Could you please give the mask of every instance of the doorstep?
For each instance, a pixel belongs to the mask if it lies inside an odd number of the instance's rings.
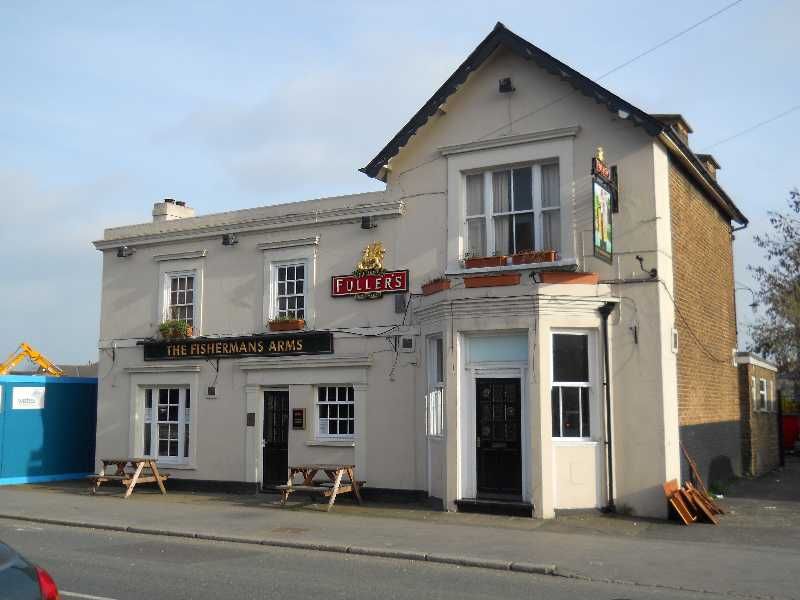
[[[472,499],[461,499],[454,501],[457,507],[459,512],[470,513],[476,513],[511,516],[533,518],[533,504],[521,501],[474,498]]]

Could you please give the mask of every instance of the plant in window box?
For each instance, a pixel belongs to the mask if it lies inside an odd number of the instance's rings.
[[[169,319],[160,324],[159,331],[162,337],[166,339],[177,339],[191,337],[193,334],[193,327],[186,320],[173,319]]]
[[[526,250],[515,254],[511,257],[513,265],[547,262],[553,262],[557,260],[558,255],[556,250],[539,250],[541,251]]]
[[[269,320],[268,325],[269,330],[276,332],[302,330],[305,326],[305,320],[291,315],[280,315]]]
[[[475,268],[483,268],[505,266],[508,258],[506,255],[480,256],[474,254],[470,252],[465,252],[463,258],[464,267],[468,269]]]
[[[425,297],[447,289],[451,288],[451,283],[449,279],[443,276],[439,276],[422,284],[422,292]]]

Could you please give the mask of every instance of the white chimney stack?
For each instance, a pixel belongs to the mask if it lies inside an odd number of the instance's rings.
[[[154,204],[152,214],[154,223],[155,222],[194,217],[195,213],[194,209],[187,206],[185,202],[168,198]]]

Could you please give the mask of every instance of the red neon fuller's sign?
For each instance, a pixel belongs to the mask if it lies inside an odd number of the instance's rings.
[[[331,295],[335,297],[368,295],[372,296],[376,294],[404,292],[408,291],[408,270],[398,270],[377,274],[341,275],[332,277],[331,284]]]

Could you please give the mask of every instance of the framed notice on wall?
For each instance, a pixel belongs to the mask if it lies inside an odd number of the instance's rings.
[[[45,387],[14,387],[12,395],[12,410],[40,410],[44,409],[45,391]]]
[[[292,430],[305,430],[305,408],[293,408],[292,411]]]
[[[611,178],[610,169],[596,157],[592,164],[593,230],[593,255],[610,264],[613,258],[613,238],[612,215],[616,191]]]

